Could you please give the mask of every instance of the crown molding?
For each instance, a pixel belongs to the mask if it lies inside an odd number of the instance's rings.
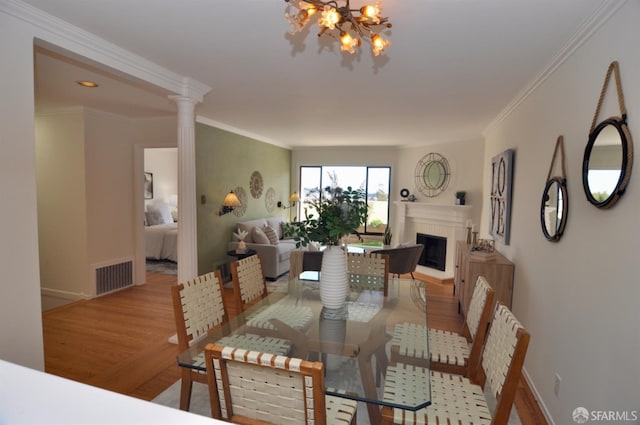
[[[204,95],[212,89],[205,84],[173,72],[126,50],[95,35],[23,2],[18,0],[0,0],[0,11],[32,25],[38,30],[34,35],[35,43],[51,49],[59,51],[63,49],[61,53],[65,54],[69,52],[113,69],[117,71],[154,85],[173,93],[192,98],[198,102],[202,102]]]
[[[282,143],[277,142],[273,140],[254,133],[243,130],[218,121],[213,120],[209,118],[200,115],[196,115],[196,122],[226,131],[239,135],[253,139],[261,142],[266,143],[283,148],[291,150],[291,147]]]
[[[541,85],[581,46],[619,9],[629,0],[604,0],[594,11],[591,16],[587,18],[565,45],[556,53],[548,65],[516,95],[516,96],[497,116],[485,129],[482,133],[485,137],[492,130],[505,120]]]

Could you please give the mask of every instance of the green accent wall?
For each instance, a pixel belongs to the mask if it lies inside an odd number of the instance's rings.
[[[275,207],[271,213],[267,212],[265,201],[266,190],[271,187],[276,191],[276,201],[287,203],[290,193],[291,150],[283,148],[203,124],[197,122],[195,130],[197,225],[198,243],[198,273],[203,274],[214,270],[227,261],[227,244],[231,239],[237,222],[271,216],[285,216],[288,211]],[[239,186],[243,187],[247,195],[247,208],[245,214],[239,218],[233,212],[222,216],[218,216],[225,194]],[[254,171],[259,171],[263,179],[263,190],[259,198],[253,198],[249,187],[250,177]],[[201,203],[202,194],[206,197],[206,204]]]

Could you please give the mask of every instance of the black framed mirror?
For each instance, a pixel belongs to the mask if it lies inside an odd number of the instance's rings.
[[[633,158],[633,145],[626,121],[626,115],[622,118],[612,117],[600,122],[590,134],[584,155],[582,171],[584,191],[589,202],[599,208],[611,208],[623,194],[630,178]]]
[[[565,178],[555,177],[548,180],[544,189],[541,205],[540,215],[542,230],[545,237],[550,241],[558,241],[563,235],[567,220],[568,208],[568,193]]]

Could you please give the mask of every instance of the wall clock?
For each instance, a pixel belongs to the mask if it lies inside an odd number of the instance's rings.
[[[244,215],[247,209],[247,203],[248,201],[246,191],[241,187],[237,187],[232,191],[235,193],[241,204],[240,206],[234,208],[233,212],[238,218]]]
[[[250,178],[250,191],[253,198],[257,199],[261,196],[263,189],[263,179],[259,171],[254,171]]]
[[[270,187],[266,190],[265,197],[265,205],[267,212],[271,213],[274,209],[276,204],[276,195],[275,190],[271,187]]]

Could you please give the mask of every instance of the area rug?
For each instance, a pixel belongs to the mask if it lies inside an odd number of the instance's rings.
[[[190,407],[190,412],[196,414],[211,417],[211,411],[207,385],[194,382],[192,392]],[[181,381],[179,380],[154,399],[151,402],[173,408],[179,409],[180,399],[180,387]],[[365,403],[358,403],[357,421],[357,425],[369,425],[369,419]],[[521,424],[514,405],[512,409],[508,425],[521,425]],[[486,390],[485,397],[490,397]]]
[[[154,260],[146,259],[146,271],[151,273],[166,274],[173,275],[177,275],[177,263],[171,261],[165,260]]]

